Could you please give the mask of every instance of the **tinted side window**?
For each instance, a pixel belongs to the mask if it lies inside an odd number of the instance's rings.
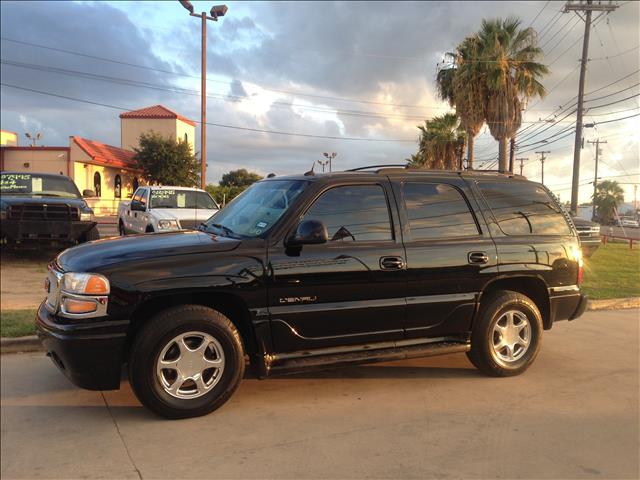
[[[430,239],[448,237],[455,237],[474,236],[479,234],[478,228],[465,200],[460,192],[454,187],[444,184],[408,183],[403,185],[403,192],[412,240]]]
[[[337,241],[354,242],[393,240],[386,197],[382,187],[378,185],[361,185],[337,187],[327,191],[319,197],[303,217],[306,221],[312,219],[322,221],[327,228],[330,241]]]
[[[142,193],[142,189],[138,188],[139,189],[136,189],[132,197],[132,200],[140,201]]]
[[[478,185],[495,216],[502,231],[508,235],[539,235],[570,234],[571,230],[560,208],[543,187],[532,183],[518,182],[487,182],[479,181]]]

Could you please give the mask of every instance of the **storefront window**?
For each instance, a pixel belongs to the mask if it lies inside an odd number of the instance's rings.
[[[101,176],[99,172],[95,172],[94,175],[94,190],[95,194],[97,197],[101,197]]]
[[[121,191],[122,187],[121,176],[116,174],[115,178],[114,193],[114,197],[117,198],[121,198]]]

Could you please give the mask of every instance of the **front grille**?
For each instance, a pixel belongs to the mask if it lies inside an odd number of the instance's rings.
[[[8,211],[7,217],[11,219],[22,220],[66,221],[75,221],[79,220],[79,208],[63,204],[19,204],[17,205],[11,205]]]

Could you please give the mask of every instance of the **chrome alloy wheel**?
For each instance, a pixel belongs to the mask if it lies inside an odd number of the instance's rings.
[[[157,376],[165,392],[174,397],[181,399],[191,399],[200,397],[210,391],[219,381],[223,373],[225,362],[224,353],[221,345],[212,335],[202,332],[192,331],[178,335],[166,344],[158,357],[156,368]]]
[[[494,325],[492,339],[492,354],[499,363],[510,364],[517,361],[523,357],[529,348],[531,341],[531,325],[526,315],[520,311],[514,310],[509,310],[503,314]]]

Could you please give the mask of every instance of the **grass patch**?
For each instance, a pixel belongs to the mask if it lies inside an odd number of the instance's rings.
[[[35,335],[35,321],[36,309],[20,309],[18,310],[2,310],[0,313],[0,337],[18,337],[31,335]]]
[[[632,251],[627,244],[610,243],[606,245],[602,244],[590,258],[585,258],[583,290],[592,299],[603,299],[633,297],[640,297],[640,250],[636,246]]]

